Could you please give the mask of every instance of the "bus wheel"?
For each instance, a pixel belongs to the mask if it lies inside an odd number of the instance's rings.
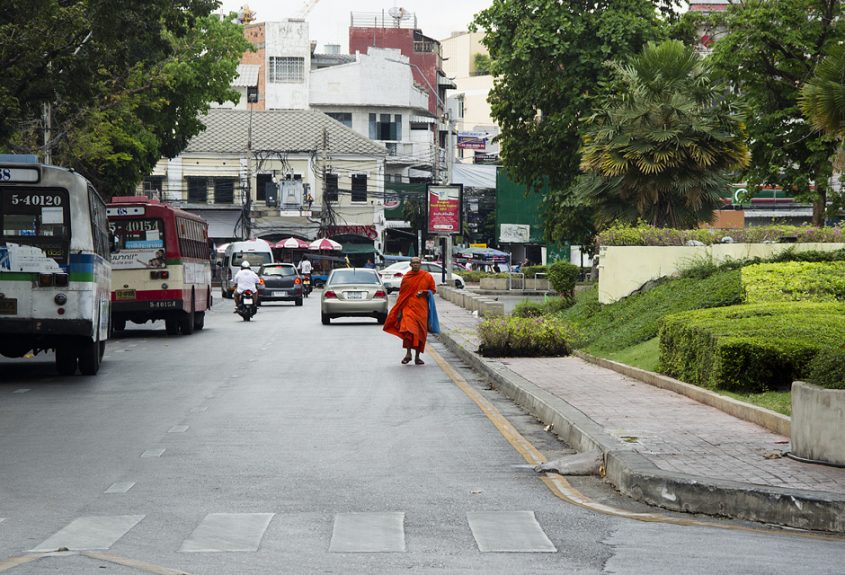
[[[77,367],[77,356],[75,348],[70,345],[66,344],[56,348],[56,365],[58,372],[62,375],[69,376],[75,374]]]
[[[112,322],[113,332],[121,332],[125,330],[126,324],[126,318],[114,318],[113,316]]]
[[[179,319],[179,328],[183,336],[184,335],[189,335],[193,334],[194,330],[194,312],[183,312]]]
[[[195,331],[201,331],[204,327],[205,312],[195,312],[194,317],[194,327]]]
[[[79,368],[82,374],[90,376],[96,375],[99,369],[101,356],[100,351],[101,347],[99,342],[91,341],[80,344],[78,355]]]
[[[179,335],[179,322],[177,318],[173,317],[174,318],[169,318],[165,319],[165,323],[166,333],[169,335]]]

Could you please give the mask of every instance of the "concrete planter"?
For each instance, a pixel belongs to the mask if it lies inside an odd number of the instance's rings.
[[[481,278],[480,283],[480,289],[485,290],[508,290],[508,285],[506,278]]]
[[[836,390],[828,389],[804,382],[796,381],[792,386],[791,454],[799,458],[845,466],[845,442],[842,435],[845,430],[845,390]]]
[[[537,279],[526,278],[525,282],[526,282],[525,290],[546,291],[550,291],[549,281],[543,278]]]

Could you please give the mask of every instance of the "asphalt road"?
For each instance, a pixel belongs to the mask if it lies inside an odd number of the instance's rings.
[[[131,327],[123,337],[110,342],[98,377],[56,376],[50,355],[0,363],[0,573],[152,573],[255,574],[272,573],[395,573],[407,571],[446,573],[748,573],[843,573],[845,544],[781,532],[745,531],[737,524],[716,523],[714,528],[640,522],[571,505],[555,496],[492,422],[428,353],[425,366],[402,366],[400,340],[383,333],[374,320],[334,320],[330,326],[320,325],[318,299],[312,296],[299,309],[291,304],[267,304],[250,324],[231,314],[231,301],[218,302],[203,331],[188,337],[167,337],[161,324]],[[431,347],[550,459],[567,449],[435,343]],[[578,489],[611,505],[627,505],[595,479],[572,479]]]

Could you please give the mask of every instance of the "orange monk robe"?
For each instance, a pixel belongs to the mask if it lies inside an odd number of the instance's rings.
[[[432,276],[428,271],[421,270],[419,271],[409,271],[403,278],[396,303],[390,311],[385,322],[384,331],[397,336],[403,340],[403,347],[410,347],[423,352],[425,346],[428,329],[428,301],[425,295],[417,297],[417,292],[428,290],[436,293],[436,286]]]

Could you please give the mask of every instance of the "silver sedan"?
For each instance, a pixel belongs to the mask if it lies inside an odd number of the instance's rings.
[[[339,268],[331,271],[324,287],[321,297],[321,317],[323,325],[328,325],[333,318],[348,316],[357,317],[373,317],[382,325],[385,321],[388,311],[388,304],[387,291],[375,269],[363,268]]]

